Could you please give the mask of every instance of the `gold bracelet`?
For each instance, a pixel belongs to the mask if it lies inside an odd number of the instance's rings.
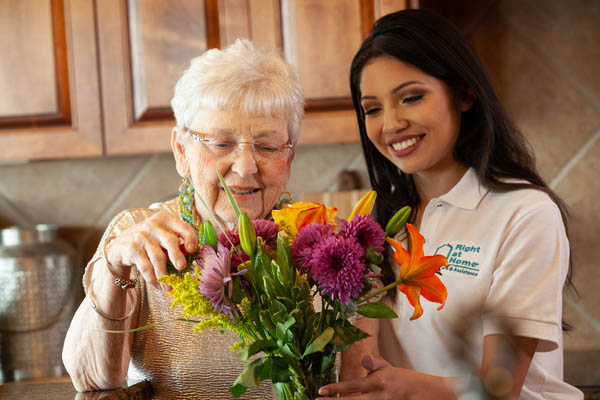
[[[131,291],[127,291],[131,298],[131,302],[132,306],[130,311],[124,316],[120,317],[113,317],[109,315],[104,312],[98,307],[94,298],[92,287],[93,287],[94,280],[92,279],[89,286],[88,293],[87,293],[92,307],[95,311],[97,313],[102,317],[109,320],[114,321],[122,321],[131,317],[135,309],[133,294]]]
[[[113,271],[112,266],[108,260],[107,251],[108,244],[114,239],[111,239],[104,243],[103,253],[103,257],[107,268],[114,278],[114,283],[122,289],[132,289],[136,287],[138,280],[137,274],[134,278],[129,279],[120,277]]]

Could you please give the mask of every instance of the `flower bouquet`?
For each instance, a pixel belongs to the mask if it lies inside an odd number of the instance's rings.
[[[247,365],[230,388],[233,397],[240,397],[248,388],[257,387],[262,380],[271,380],[279,400],[315,399],[318,395],[318,389],[335,378],[336,353],[347,349],[351,344],[369,336],[349,322],[350,317],[356,313],[372,318],[393,318],[397,315],[384,303],[371,300],[379,294],[397,285],[400,281],[382,288],[374,288],[374,279],[379,277],[386,235],[391,237],[403,227],[410,212],[410,208],[404,208],[394,216],[384,231],[370,215],[376,194],[371,190],[357,205],[347,221],[334,222],[337,209],[320,204],[301,202],[292,204],[272,214],[275,222],[264,220],[250,220],[246,214],[240,212],[223,179],[223,185],[239,218],[237,228],[232,230],[223,229],[219,236],[209,221],[204,222],[201,234],[203,247],[195,254],[188,255],[188,268],[182,272],[171,267],[168,275],[161,277],[158,281],[170,285],[173,305],[183,305],[182,315],[195,324],[194,333],[211,328],[234,331],[240,340],[231,347]],[[407,286],[412,304],[418,304],[419,294]],[[411,262],[409,254],[403,249],[403,261]]]

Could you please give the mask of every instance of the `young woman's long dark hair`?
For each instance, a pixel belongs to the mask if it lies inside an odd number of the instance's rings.
[[[362,71],[366,64],[378,56],[391,57],[416,67],[425,73],[444,82],[449,88],[455,100],[472,99],[472,107],[462,114],[461,126],[454,152],[455,159],[467,166],[473,168],[482,184],[492,191],[504,192],[524,188],[534,188],[546,192],[559,207],[566,227],[567,223],[567,208],[560,198],[550,189],[536,170],[535,159],[529,146],[522,134],[508,117],[490,83],[481,61],[469,44],[451,24],[440,16],[421,10],[404,10],[383,17],[379,19],[353,59],[350,75],[351,94],[358,121],[362,146],[372,187],[378,194],[375,205],[375,217],[382,226],[402,206],[409,205],[416,211],[420,201],[412,176],[401,172],[395,165],[379,152],[367,136],[364,113],[361,104],[360,80]],[[531,183],[506,183],[505,178],[517,178]],[[571,267],[566,282],[571,283]],[[416,212],[409,219],[414,222]]]

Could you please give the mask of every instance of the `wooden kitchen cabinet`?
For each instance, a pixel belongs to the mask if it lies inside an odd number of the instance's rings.
[[[169,104],[175,83],[192,58],[213,47],[223,47],[243,36],[266,48],[276,49],[298,69],[306,95],[306,115],[301,127],[301,143],[335,143],[358,141],[358,135],[350,98],[348,76],[351,59],[376,18],[389,12],[407,7],[407,0],[103,0],[0,0],[0,24],[7,33],[0,41],[0,52],[10,54],[9,60],[0,61],[0,82],[10,90],[0,90],[0,143],[13,150],[0,154],[0,160],[40,158],[52,158],[145,153],[169,151],[170,130],[175,124]]]
[[[103,154],[96,44],[93,1],[84,0],[0,0],[0,161],[97,156]]]
[[[225,47],[241,37],[247,38],[267,49],[278,49],[287,60],[298,68],[306,98],[306,114],[303,122],[300,143],[332,143],[359,141],[348,85],[349,67],[353,56],[375,19],[390,12],[407,7],[407,0],[192,0],[172,2],[161,0],[104,0],[97,3],[101,74],[102,79],[106,149],[108,154],[140,153],[169,150],[169,129],[174,125],[169,104],[175,82],[193,57],[212,47]]]

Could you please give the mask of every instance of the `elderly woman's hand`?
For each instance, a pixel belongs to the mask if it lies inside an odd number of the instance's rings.
[[[180,238],[185,248],[189,253],[195,252],[198,246],[198,234],[188,223],[166,211],[162,210],[142,222],[132,226],[118,235],[113,241],[108,244],[107,255],[108,261],[112,266],[116,273],[123,271],[123,276],[128,276],[131,266],[135,266],[146,282],[160,289],[157,279],[167,273],[166,264],[168,258],[178,270],[183,270],[186,266],[185,256],[180,248]]]

